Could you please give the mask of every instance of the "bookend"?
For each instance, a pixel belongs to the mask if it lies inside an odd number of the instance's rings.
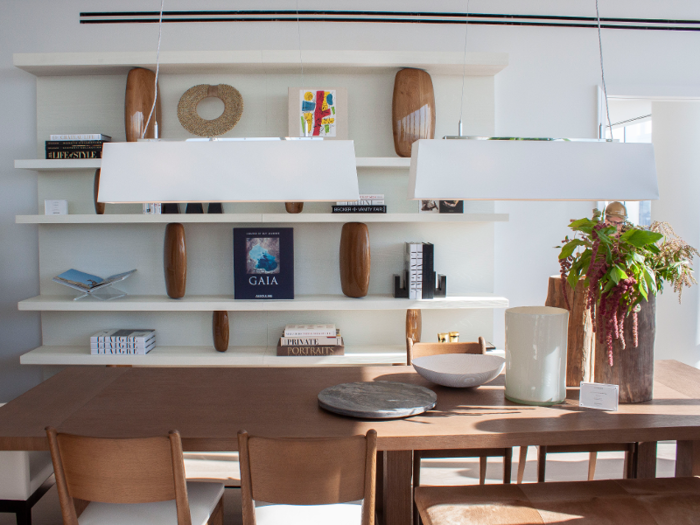
[[[207,213],[210,214],[215,213],[222,214],[223,210],[222,203],[210,203],[208,204]]]
[[[163,203],[162,205],[162,209],[161,213],[164,214],[175,214],[180,213],[178,203]]]
[[[203,208],[203,204],[199,203],[188,203],[186,207],[186,213],[189,214],[203,214],[204,212]]]
[[[437,279],[437,286],[435,287],[434,296],[437,297],[446,297],[446,276],[438,274]]]
[[[403,281],[405,286],[401,287],[401,276],[396,274],[393,275],[394,281],[394,298],[408,298],[409,294],[407,284],[407,271],[404,269]],[[437,274],[437,284],[434,291],[434,297],[446,297],[446,275]]]

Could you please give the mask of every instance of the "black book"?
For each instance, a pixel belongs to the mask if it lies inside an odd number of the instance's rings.
[[[233,228],[233,243],[235,299],[294,299],[294,265],[293,228]]]
[[[47,150],[45,155],[46,159],[97,159],[101,158],[101,149],[91,150],[93,149],[81,149],[79,150]]]
[[[386,213],[387,209],[386,205],[332,205],[332,213]]]
[[[463,213],[464,209],[464,205],[462,200],[439,200],[439,213]]]
[[[434,245],[431,243],[423,243],[422,249],[423,265],[422,288],[422,299],[434,299],[435,289],[434,255]]]

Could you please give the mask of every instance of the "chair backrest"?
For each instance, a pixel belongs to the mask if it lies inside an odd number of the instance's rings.
[[[376,454],[376,431],[370,429],[366,435],[343,438],[266,438],[248,435],[244,430],[238,433],[240,459],[243,519],[243,525],[255,525],[254,500],[270,503],[296,505],[317,505],[352,502],[363,498],[362,525],[373,525],[375,512]]]
[[[482,354],[486,353],[486,343],[483,337],[479,337],[477,342],[438,343],[415,343],[408,336],[406,341],[407,347],[407,366],[412,364],[413,359],[420,357],[433,355],[461,353],[478,354]]]
[[[124,439],[91,437],[59,433],[52,427],[47,427],[47,432],[56,478],[64,525],[77,525],[79,516],[89,502],[120,503],[146,503],[171,500],[176,500],[178,525],[191,525],[191,520],[188,501],[180,435],[178,431],[171,431],[168,436]]]

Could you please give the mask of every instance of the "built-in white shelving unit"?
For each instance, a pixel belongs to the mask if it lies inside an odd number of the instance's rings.
[[[20,363],[34,365],[237,366],[288,366],[396,364],[405,363],[405,310],[423,310],[423,340],[433,341],[437,332],[460,330],[464,339],[492,336],[493,309],[508,307],[508,299],[493,294],[494,223],[508,221],[508,215],[495,213],[492,203],[465,203],[465,214],[418,214],[418,204],[405,200],[410,159],[395,156],[391,131],[391,95],[395,73],[404,66],[428,70],[436,87],[437,137],[451,134],[456,127],[462,89],[462,73],[466,71],[465,106],[466,133],[493,136],[495,117],[494,76],[508,65],[508,54],[375,51],[303,51],[305,81],[318,87],[345,86],[350,94],[349,138],[354,140],[360,192],[385,193],[389,214],[332,214],[327,203],[309,203],[302,214],[285,214],[280,203],[226,204],[224,214],[143,215],[135,205],[109,205],[105,215],[93,215],[93,172],[102,165],[99,159],[54,160],[36,159],[15,160],[15,169],[38,173],[37,212],[42,213],[44,199],[68,199],[70,215],[17,215],[16,223],[38,227],[40,255],[40,295],[19,302],[19,310],[41,312],[43,345],[23,355]],[[163,106],[162,136],[175,141],[190,137],[179,124],[175,113],[180,96],[193,85],[226,83],[237,87],[245,100],[245,115],[228,136],[286,136],[288,88],[299,86],[299,52],[292,50],[186,52],[163,50],[160,56],[159,96]],[[140,52],[36,53],[14,55],[14,66],[37,76],[37,156],[51,133],[103,133],[123,142],[123,107],[126,73],[133,67],[155,68],[155,51]],[[232,227],[251,224],[294,227],[296,300],[233,300]],[[392,297],[393,275],[402,271],[404,242],[417,240],[434,242],[436,271],[448,275],[448,297],[424,302]],[[372,248],[371,294],[358,300],[341,295],[338,273],[338,245],[341,223],[362,221],[369,225]],[[333,322],[343,331],[346,356],[277,357],[275,344],[285,323]],[[113,301],[77,300],[51,278],[71,267],[104,276],[137,267],[135,276],[117,285],[130,295]],[[156,328],[159,346],[145,356],[90,355],[86,339],[97,330],[122,326]],[[185,223],[188,255],[187,294],[177,301],[166,297],[162,270],[162,230],[169,221]],[[230,311],[231,334],[228,352],[215,352],[211,338],[211,311]]]

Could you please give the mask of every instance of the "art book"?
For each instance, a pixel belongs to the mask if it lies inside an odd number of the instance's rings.
[[[104,278],[73,269],[71,269],[51,279],[53,281],[70,287],[83,292],[92,292],[120,281],[124,280],[136,271],[135,269],[130,271],[114,275]]]
[[[294,299],[294,265],[293,228],[233,228],[234,281],[235,289],[234,298],[239,299]]]

